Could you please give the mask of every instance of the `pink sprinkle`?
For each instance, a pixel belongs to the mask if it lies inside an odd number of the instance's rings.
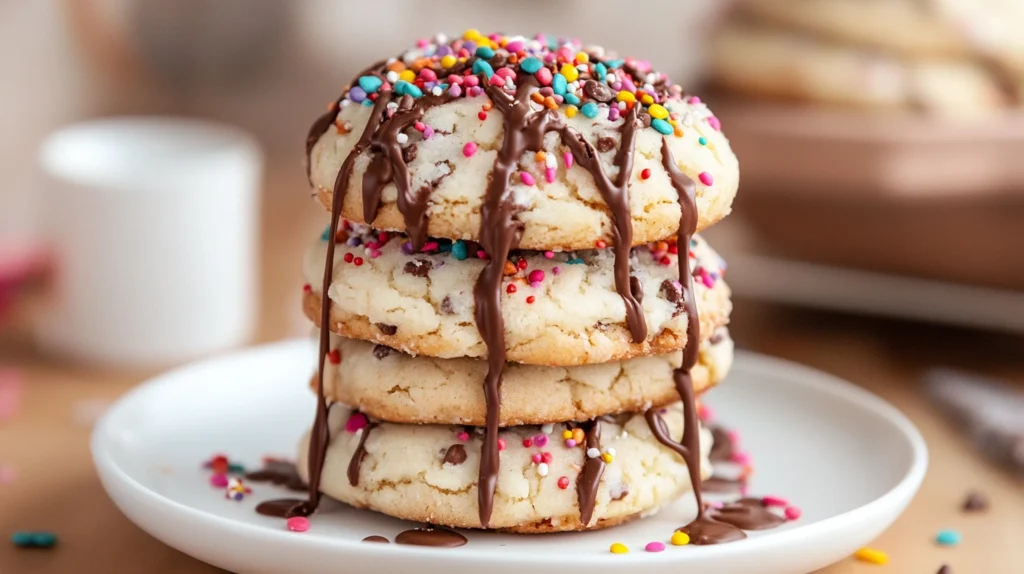
[[[566,439],[564,445],[568,448],[574,448],[578,445],[575,439]]]
[[[527,185],[531,186],[535,184],[535,180],[532,175],[525,171],[520,173],[520,178],[523,183]]]
[[[701,421],[706,422],[711,421],[714,417],[714,411],[707,405],[702,403],[698,411],[698,417]]]
[[[217,488],[225,488],[228,484],[228,479],[226,474],[216,473],[210,476],[210,484]]]
[[[286,523],[288,530],[295,532],[304,532],[309,530],[310,526],[310,522],[308,518],[297,516],[288,519]]]
[[[692,96],[687,100],[689,104],[699,104],[701,103],[701,99],[696,96]]]
[[[734,429],[727,430],[727,437],[731,445],[735,447],[740,444],[740,435],[739,431]]]
[[[555,179],[555,168],[546,168],[545,173],[545,178],[548,183],[553,183]]]
[[[545,277],[544,270],[536,269],[531,271],[528,277],[529,283],[539,283],[543,281]],[[552,255],[553,258],[553,252]]]
[[[423,122],[418,121],[414,123],[414,128],[418,131],[423,132],[426,126]]]
[[[714,279],[708,273],[705,269],[701,269],[700,273],[701,279],[704,285],[708,288],[713,288],[715,283]]]
[[[381,251],[373,249],[371,249],[370,254],[371,258],[377,258],[381,256]]]
[[[426,139],[430,139],[435,133],[434,129],[430,126],[426,126],[423,132],[424,138]]]
[[[665,544],[659,541],[654,541],[649,543],[645,547],[646,552],[661,552],[665,550]]]
[[[464,80],[464,76],[453,74],[448,75],[448,84],[461,85]]]
[[[534,453],[531,458],[534,463],[539,465],[542,461],[542,457],[541,453]]]
[[[738,464],[743,465],[747,465],[751,463],[752,459],[749,453],[744,451],[740,451],[733,454],[732,461]]]
[[[478,86],[473,86],[468,89],[468,97],[477,97],[483,94],[483,88]]]
[[[452,83],[448,93],[453,97],[459,97],[462,93],[462,89],[458,83]],[[461,78],[459,82],[461,84]]]
[[[533,288],[537,288],[541,287],[542,283],[540,282],[531,282],[530,285]]]
[[[499,451],[503,451],[506,447],[506,443],[504,439],[499,438],[497,442],[498,442],[498,447]]]
[[[425,67],[420,70],[419,74],[419,78],[426,82],[434,82],[438,79],[436,73],[430,68]]]
[[[464,81],[467,86],[471,87],[478,86],[479,82],[479,77],[472,75],[465,77]]]
[[[749,491],[749,487],[745,484],[743,484],[740,489],[740,495],[744,497],[748,495]]]
[[[542,67],[534,74],[537,78],[541,85],[546,86],[550,85],[552,81],[553,77],[551,70],[546,67]]]
[[[570,152],[565,152],[563,158],[567,169],[572,167],[574,160],[574,155]]]
[[[472,157],[476,152],[478,148],[477,143],[470,141],[465,144],[463,148],[463,153],[465,157]]]
[[[365,428],[368,423],[367,418],[361,413],[357,412],[352,414],[346,422],[345,429],[347,433],[355,433]]]
[[[468,442],[470,437],[468,433],[464,431],[462,431],[457,434],[457,439],[462,442]]]
[[[560,268],[559,266],[555,266],[554,268],[553,266],[552,273],[555,275],[559,275],[560,273]]]
[[[712,175],[708,172],[701,172],[698,176],[699,179],[704,185],[709,186],[713,185],[714,179]]]
[[[482,250],[478,250],[477,253],[477,257],[480,259],[487,259],[486,251]]]
[[[515,79],[515,73],[511,67],[501,67],[496,70],[494,75],[502,77],[503,79],[508,78]]]
[[[800,518],[802,514],[801,510],[795,506],[789,506],[785,508],[784,513],[785,517],[789,520],[796,520]]]
[[[537,447],[541,448],[545,447],[548,443],[548,436],[541,434],[534,437],[534,443]]]
[[[762,498],[762,504],[770,507],[774,506],[783,507],[788,506],[788,501],[783,498],[775,496],[766,496]]]
[[[505,48],[508,52],[513,53],[523,50],[525,46],[524,42],[516,40],[518,41],[513,41],[508,43]]]
[[[496,73],[490,77],[489,84],[492,85],[503,86],[505,83],[505,78],[504,78]]]
[[[425,242],[421,250],[424,252],[434,251],[438,249],[438,243],[434,241]]]
[[[713,116],[709,116],[707,121],[711,127],[717,131],[721,131],[721,124],[717,117]]]
[[[422,39],[418,39],[416,43],[418,48],[425,48],[429,45],[429,41],[424,38],[420,38]]]
[[[719,501],[711,501],[706,503],[707,507],[707,508],[716,509],[720,509],[724,507],[724,503]]]

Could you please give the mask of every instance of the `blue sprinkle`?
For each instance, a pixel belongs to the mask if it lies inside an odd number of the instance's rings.
[[[597,104],[594,102],[588,102],[580,108],[581,113],[588,118],[594,119],[598,114],[599,109]]]
[[[667,135],[671,135],[673,132],[673,127],[665,120],[656,118],[651,120],[651,126],[655,129],[662,134]]]
[[[423,97],[423,91],[418,86],[400,79],[395,85],[394,90],[397,95],[409,95],[415,98]]]
[[[559,47],[559,42],[557,38],[552,36],[547,38],[547,45],[548,49],[553,50],[557,50]]]
[[[439,248],[440,252],[444,253],[448,253],[453,251],[453,244],[451,243],[447,243],[443,242],[439,244]]]
[[[473,63],[472,70],[474,74],[484,73],[487,79],[490,79],[494,73],[493,69],[489,63],[483,60],[477,60]]]
[[[18,547],[31,547],[33,544],[33,534],[26,532],[16,532],[11,535],[11,540],[14,545]]]
[[[325,242],[329,240],[330,236],[330,226],[328,225],[324,230],[322,234],[321,235],[320,240]]]
[[[375,93],[382,85],[382,80],[375,76],[365,75],[367,76],[361,76],[358,81],[359,86],[367,93]]]
[[[961,541],[962,536],[958,531],[947,529],[939,531],[936,537],[936,541],[939,545],[946,546],[957,546]]]
[[[488,60],[494,57],[495,51],[489,47],[485,46],[479,46],[475,52],[476,56]]]
[[[353,86],[348,93],[348,97],[351,101],[356,102],[362,102],[366,100],[367,94],[365,90],[358,86]]]
[[[701,136],[700,138],[699,136],[698,142],[700,145],[705,146],[707,145],[707,141],[705,137]]]
[[[452,253],[454,257],[458,260],[464,260],[468,258],[468,250],[467,246],[465,242],[461,240],[456,240],[452,245]]]
[[[521,61],[520,66],[521,70],[529,74],[533,74],[537,72],[543,66],[543,62],[539,58],[533,57],[528,57]]]
[[[584,262],[582,258],[576,257],[575,258],[571,258],[567,260],[567,263],[572,265],[583,264]]]
[[[567,80],[565,76],[560,73],[554,75],[552,82],[552,87],[555,94],[560,95],[565,95],[567,90]]]
[[[364,99],[361,104],[365,107],[373,107],[375,103],[374,101],[368,99]]]
[[[565,102],[569,104],[578,106],[580,103],[579,97],[574,94],[567,92],[564,96]]]
[[[598,81],[604,81],[606,76],[607,70],[607,66],[603,63],[597,63],[595,66],[595,70],[597,77]]]
[[[11,540],[14,545],[20,548],[51,548],[56,544],[57,540],[56,536],[52,533],[48,532],[28,532],[20,531],[12,534]]]
[[[624,63],[624,59],[617,59],[613,60],[609,60],[604,63],[607,67],[613,69],[621,67]]]

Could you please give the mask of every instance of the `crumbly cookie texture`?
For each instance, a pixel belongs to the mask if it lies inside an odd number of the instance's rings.
[[[1006,93],[996,77],[980,64],[970,60],[911,59],[802,36],[783,29],[761,27],[741,22],[729,24],[712,42],[711,73],[714,82],[724,88],[754,96],[874,108],[916,108],[948,115],[972,115],[1005,108],[1008,102]]]
[[[486,362],[475,359],[440,359],[428,357],[413,357],[384,346],[331,335],[331,349],[339,351],[340,363],[325,365],[325,395],[330,401],[352,406],[372,417],[398,423],[484,425],[487,416],[482,382],[487,370]],[[642,411],[651,406],[662,406],[679,400],[671,372],[681,364],[681,353],[674,352],[608,363],[568,367],[550,367],[509,363],[504,371],[499,425],[503,427],[591,419],[604,415]],[[724,328],[700,346],[699,358],[690,373],[696,393],[702,393],[722,381],[730,369],[733,357],[733,344]],[[315,388],[315,374],[310,384]]]
[[[633,248],[632,271],[643,287],[642,307],[648,328],[648,339],[635,344],[626,324],[624,303],[614,287],[613,256],[608,249],[563,253],[524,252],[511,257],[501,289],[507,360],[536,365],[570,365],[593,364],[682,349],[686,342],[687,318],[678,281],[677,256],[667,242]],[[344,243],[336,244],[333,280],[330,289],[330,330],[343,336],[381,343],[410,354],[444,358],[486,357],[486,347],[474,319],[474,285],[485,261],[466,255],[466,245],[429,243],[430,252],[412,254],[404,237],[387,237],[382,245],[379,233],[366,231],[365,226],[345,226],[352,230]],[[727,322],[731,306],[728,288],[722,278],[725,262],[697,236],[691,243],[691,261],[702,340]],[[327,244],[321,240],[307,252],[303,269],[308,287],[303,308],[319,326],[321,315],[320,295]]]
[[[500,453],[501,464],[489,528],[523,533],[569,531],[602,528],[639,515],[648,515],[692,489],[684,460],[672,450],[660,444],[651,433],[643,414],[614,416],[601,424],[601,452],[611,455],[598,484],[595,508],[590,525],[581,524],[576,485],[587,456],[584,446],[568,447],[562,437],[567,425],[512,427],[501,431],[506,447]],[[331,438],[322,472],[321,492],[357,508],[366,508],[403,519],[449,527],[479,528],[477,483],[482,434],[474,428],[458,426],[380,423],[375,426],[363,426],[362,416],[339,405],[333,406],[329,419]],[[681,438],[683,425],[681,406],[674,404],[662,414],[674,440]],[[365,432],[365,454],[359,467],[357,486],[351,486],[348,474],[350,463]],[[706,458],[712,443],[710,432],[701,430],[702,477],[710,476],[710,464]],[[300,441],[297,467],[303,479],[307,479],[308,434]],[[545,469],[533,461],[534,454],[550,452],[551,458]],[[538,436],[547,437],[544,448],[535,445]],[[531,439],[531,447],[524,446],[524,439]]]
[[[415,104],[426,109],[418,125],[401,132],[401,150],[415,194],[428,194],[428,235],[454,239],[479,240],[483,197],[504,136],[503,118],[478,84],[490,77],[506,78],[503,89],[513,94],[517,82],[534,82],[539,101],[529,103],[538,112],[546,109],[591,145],[609,179],[620,171],[614,160],[621,141],[620,129],[630,108],[640,109],[628,191],[635,246],[675,235],[681,217],[678,196],[662,164],[662,139],[667,140],[677,166],[695,182],[700,230],[728,215],[738,186],[739,166],[717,119],[699,98],[688,96],[642,61],[614,59],[602,49],[568,42],[551,46],[538,40],[510,37],[497,42],[481,56],[469,51],[465,60],[445,68],[442,53],[484,44],[480,38],[445,44],[431,43],[364,73],[341,98],[333,126],[328,126],[310,150],[310,177],[320,199],[329,210],[335,183],[341,167],[365,129],[371,114],[372,97],[382,97],[389,85],[401,93],[421,93]],[[613,243],[612,215],[592,174],[575,161],[558,133],[548,132],[540,146],[523,154],[508,189],[523,228],[519,246],[524,249],[588,249],[599,240]],[[342,217],[364,223],[363,194],[364,175],[379,151],[367,150],[358,156],[344,194]],[[372,224],[379,229],[405,230],[395,185],[391,182],[382,189],[381,206]],[[360,86],[364,83],[377,89],[369,95]],[[539,68],[530,67],[524,61],[533,60]]]

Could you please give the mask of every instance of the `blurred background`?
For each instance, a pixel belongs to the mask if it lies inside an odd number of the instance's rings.
[[[81,430],[113,399],[159,367],[78,361],[37,342],[33,327],[62,268],[48,247],[54,181],[39,167],[39,150],[47,135],[68,124],[98,117],[148,115],[200,118],[236,126],[253,136],[261,149],[254,242],[252,321],[229,346],[309,334],[299,306],[299,254],[327,219],[310,197],[304,171],[303,143],[308,126],[365,63],[402,51],[418,38],[471,29],[574,36],[649,60],[714,108],[741,161],[742,184],[732,217],[705,235],[729,262],[729,282],[735,293],[732,334],[739,345],[836,372],[894,401],[921,426],[933,448],[933,465],[954,475],[970,464],[988,470],[960,429],[943,423],[920,384],[933,367],[948,366],[1012,382],[1005,392],[1019,395],[1024,374],[1024,2],[989,0],[798,0],[650,2],[623,10],[622,2],[567,0],[405,2],[389,0],[361,3],[320,0],[29,0],[0,2],[0,64],[5,72],[0,109],[0,387],[27,389],[24,415],[5,425],[0,407],[0,470],[6,456],[23,462],[25,475],[52,472],[29,451],[48,441],[67,449],[64,478],[94,483]],[[1000,471],[977,470],[931,489],[965,488],[972,484],[1019,496],[1019,487]],[[1016,464],[1024,468],[1024,428],[994,429],[1019,455]],[[953,409],[965,407],[954,399],[985,385],[972,379],[960,392],[931,398]],[[123,521],[103,498],[109,521]],[[945,454],[934,445],[962,444]],[[22,445],[27,432],[42,442]]]

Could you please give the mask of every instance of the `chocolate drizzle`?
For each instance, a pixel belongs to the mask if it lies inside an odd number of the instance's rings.
[[[583,469],[577,480],[577,492],[581,523],[585,527],[590,523],[596,503],[597,489],[605,468],[605,463],[601,456],[586,458]],[[592,448],[601,449],[601,420],[596,420],[586,424],[590,428],[585,428],[586,438],[586,444],[583,457],[587,457],[586,452]]]
[[[462,535],[453,531],[441,528],[427,527],[403,531],[395,537],[395,544],[450,548],[460,547],[464,545],[469,541]]]
[[[362,463],[366,456],[365,444],[372,430],[376,427],[376,423],[370,423],[362,429],[356,450],[352,454],[347,471],[347,475],[351,486],[357,486],[359,481],[359,476]]]
[[[278,486],[283,486],[288,489],[299,492],[304,492],[308,489],[305,483],[298,474],[294,464],[287,461],[273,459],[269,459],[265,461],[263,468],[246,474],[245,478],[253,482],[269,482]]]
[[[722,506],[717,508],[709,508],[707,512],[715,521],[727,524],[745,530],[762,530],[777,527],[785,522],[784,518],[770,511],[765,505],[761,499],[746,497],[733,502],[726,503]]]

